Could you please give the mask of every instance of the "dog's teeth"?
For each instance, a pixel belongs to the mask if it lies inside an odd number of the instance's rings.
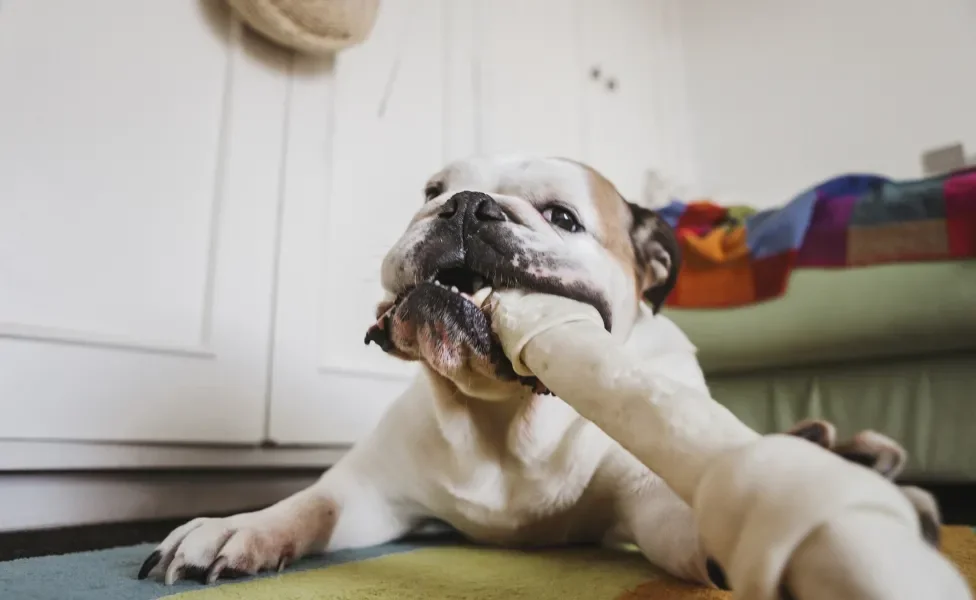
[[[492,293],[493,289],[487,286],[476,291],[471,297],[471,301],[477,306],[481,308],[488,297]]]

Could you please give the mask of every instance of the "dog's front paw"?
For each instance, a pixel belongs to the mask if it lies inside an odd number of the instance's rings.
[[[875,471],[893,482],[901,473],[907,462],[908,452],[897,442],[875,431],[867,430],[857,433],[851,440],[844,442],[837,442],[835,427],[827,421],[811,419],[799,423],[789,430],[788,434],[804,438],[825,448],[845,459]],[[922,537],[933,546],[938,547],[940,542],[941,516],[937,503],[932,495],[920,488],[908,486],[898,487],[915,508],[919,518]]]
[[[832,452],[840,457],[874,471],[893,482],[902,471],[907,461],[907,452],[899,443],[875,431],[867,430],[859,432],[850,441],[838,442],[834,424],[818,419],[808,419],[800,422],[788,430],[787,434],[805,439]],[[937,548],[940,542],[941,515],[934,497],[920,488],[908,486],[899,486],[900,490],[913,506],[919,518],[920,528],[919,534],[928,543]],[[717,588],[730,590],[723,569],[715,560],[708,558],[706,564],[709,579]],[[786,599],[794,597],[784,588],[781,592],[781,598]]]
[[[201,518],[195,519],[174,530],[150,555],[143,564],[138,574],[139,579],[144,579],[157,570],[164,574],[164,582],[169,586],[181,579],[196,579],[203,583],[212,583],[222,577],[232,578],[255,574],[264,570],[273,569],[282,570],[292,559],[295,553],[295,543],[270,520],[262,518],[261,513],[249,513],[227,518]]]

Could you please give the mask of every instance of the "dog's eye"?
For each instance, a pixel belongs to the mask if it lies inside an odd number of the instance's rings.
[[[428,201],[442,194],[444,190],[444,184],[440,182],[432,182],[426,186],[425,191],[424,189],[425,199]]]
[[[544,210],[542,214],[553,226],[558,227],[572,233],[580,232],[584,229],[574,214],[569,210],[565,208],[557,206],[553,206]]]

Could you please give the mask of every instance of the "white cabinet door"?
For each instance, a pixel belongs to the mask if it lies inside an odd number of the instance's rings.
[[[414,367],[388,358],[376,346],[364,347],[363,340],[381,296],[379,273],[381,259],[422,203],[423,184],[446,160],[452,134],[447,124],[453,117],[445,109],[445,72],[450,63],[445,53],[445,15],[449,1],[382,2],[376,25],[367,43],[339,53],[333,64],[298,63],[290,101],[273,374],[270,438],[278,443],[339,444],[353,442],[371,429],[387,406],[403,388]]]
[[[476,62],[477,150],[485,154],[508,154],[550,155],[578,158],[583,155],[585,144],[583,125],[583,87],[587,82],[581,51],[579,3],[560,0],[481,0],[476,3],[472,22],[467,25],[473,29]]]
[[[685,122],[680,37],[676,11],[671,0],[582,0],[573,3],[562,0],[482,0],[475,2],[471,27],[476,65],[476,146],[483,153],[519,153],[561,156],[583,161],[603,172],[630,199],[640,198],[647,170],[653,169],[680,180],[690,176],[690,159]]]
[[[581,53],[588,80],[583,87],[585,146],[580,158],[607,176],[630,201],[641,198],[648,169],[675,182],[691,183],[695,177],[684,79],[680,22],[675,0],[583,0],[581,4]]]
[[[0,402],[0,438],[148,441],[252,442],[263,438],[276,216],[287,79],[287,55],[246,37],[218,3],[110,0],[94,2],[6,0],[0,4]]]

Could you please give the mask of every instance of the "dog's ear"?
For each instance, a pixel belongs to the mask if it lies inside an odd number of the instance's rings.
[[[637,283],[641,294],[657,314],[676,283],[681,264],[681,253],[676,234],[670,225],[652,210],[627,202],[632,218],[630,234],[635,256]]]

